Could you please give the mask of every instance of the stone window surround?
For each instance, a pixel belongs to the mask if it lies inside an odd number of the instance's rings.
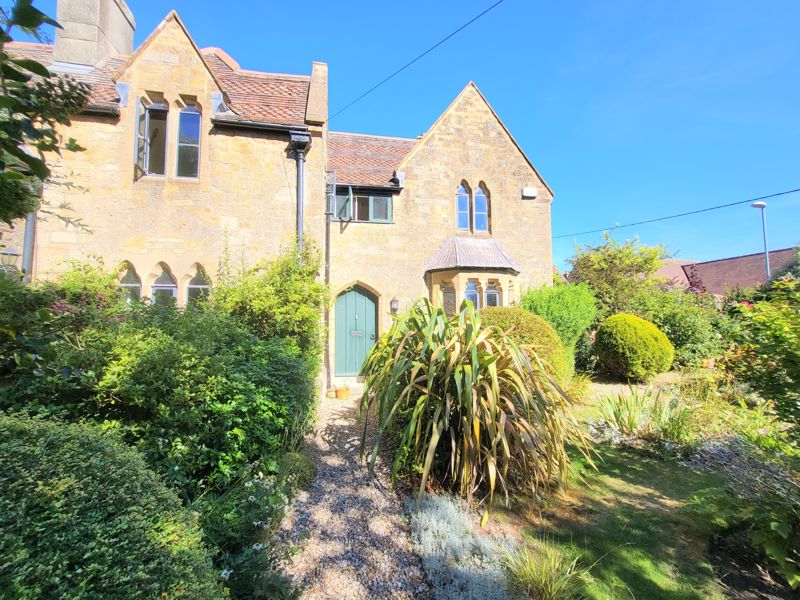
[[[434,306],[440,307],[444,306],[443,297],[443,290],[447,287],[454,287],[456,298],[456,311],[465,297],[466,286],[469,281],[475,282],[481,296],[481,304],[485,306],[485,292],[491,283],[495,286],[500,295],[500,306],[511,306],[515,304],[515,289],[514,284],[517,276],[514,272],[502,271],[489,271],[462,269],[453,269],[449,270],[430,272],[430,298]]]
[[[473,189],[466,180],[461,180],[456,189],[454,206],[456,231],[465,234],[470,234],[476,237],[491,237],[492,233],[492,223],[491,194],[484,180],[479,181],[478,185],[473,193]],[[487,230],[477,230],[476,225],[475,196],[479,189],[486,200],[486,208]],[[468,208],[469,228],[461,228],[458,221],[459,217],[459,206],[459,199],[466,195],[468,202]]]
[[[160,268],[166,270],[175,282],[174,293],[177,307],[185,307],[189,302],[189,289],[191,282],[196,276],[199,271],[207,283],[209,290],[213,287],[205,269],[201,264],[195,263],[179,278],[166,261],[159,261],[149,271],[147,277],[142,278],[132,261],[125,260],[120,263],[119,274],[120,280],[130,268],[139,281],[140,299],[147,298],[152,304],[155,285],[155,281],[161,274]]]

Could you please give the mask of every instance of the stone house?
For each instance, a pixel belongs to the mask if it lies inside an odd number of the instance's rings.
[[[68,154],[54,164],[55,184],[45,186],[44,199],[51,207],[67,203],[89,231],[65,225],[60,219],[28,219],[32,243],[22,260],[34,280],[48,278],[67,268],[66,261],[96,256],[120,270],[120,282],[130,298],[183,305],[204,294],[213,283],[222,255],[253,263],[276,254],[299,238],[321,249],[333,300],[328,318],[330,375],[344,378],[354,376],[374,339],[391,324],[390,314],[423,295],[452,312],[465,297],[480,305],[512,305],[526,288],[552,282],[550,203],[554,194],[475,85],[470,82],[422,137],[411,139],[328,131],[328,65],[314,61],[304,76],[247,71],[220,48],[198,48],[175,11],[170,13],[137,49],[133,49],[134,18],[123,0],[60,0],[56,17],[63,26],[52,45],[11,43],[8,50],[46,63],[52,70],[91,84],[89,106],[73,120],[69,133],[87,150]]]

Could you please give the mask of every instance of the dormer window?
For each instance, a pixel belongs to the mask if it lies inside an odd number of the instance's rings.
[[[141,98],[137,105],[137,135],[136,158],[136,178],[146,175],[164,175],[166,160],[166,131],[168,108],[166,102],[155,102],[147,103]]]
[[[333,219],[340,221],[383,223],[393,223],[392,197],[387,195],[366,195],[353,192],[352,188],[348,188],[347,194],[337,194]]]
[[[190,105],[181,110],[179,117],[177,152],[177,177],[197,178],[199,171],[200,136],[201,120],[201,114],[196,106]]]

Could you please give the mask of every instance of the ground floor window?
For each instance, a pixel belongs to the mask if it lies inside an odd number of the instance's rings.
[[[187,305],[198,301],[209,296],[210,290],[210,286],[202,270],[198,268],[197,272],[187,285]]]
[[[494,283],[488,285],[485,294],[485,306],[490,307],[496,307],[501,306],[501,301],[500,292]]]
[[[167,269],[163,269],[161,274],[155,280],[151,287],[151,300],[153,304],[164,306],[169,306],[175,304],[177,297],[177,284],[173,276]]]
[[[475,308],[480,308],[481,304],[480,299],[480,293],[475,283],[471,281],[467,283],[465,291],[465,299],[470,301]]]
[[[120,280],[120,287],[122,288],[124,300],[128,303],[136,302],[141,300],[141,282],[133,266],[129,264],[125,269]]]

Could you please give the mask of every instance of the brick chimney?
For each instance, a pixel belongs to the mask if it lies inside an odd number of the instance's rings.
[[[54,52],[55,67],[64,66],[68,71],[70,66],[95,66],[109,57],[131,53],[133,48],[133,35],[135,28],[134,17],[124,0],[57,0],[57,19],[64,29],[56,29]]]

